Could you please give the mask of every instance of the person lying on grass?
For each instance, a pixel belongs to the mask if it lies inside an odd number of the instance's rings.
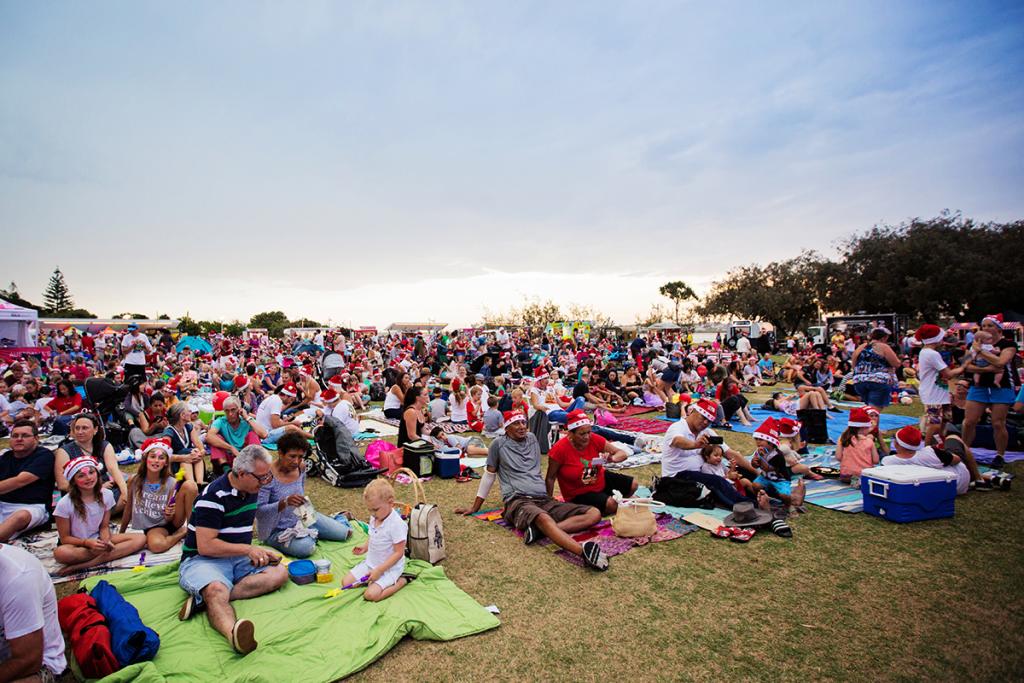
[[[435,426],[430,431],[428,435],[423,438],[432,444],[438,451],[449,448],[460,449],[462,456],[477,457],[486,457],[489,450],[483,445],[483,441],[478,437],[472,436],[466,437],[453,434],[445,434],[443,429],[439,426]]]
[[[146,547],[154,553],[164,553],[183,539],[187,530],[185,526],[191,513],[193,503],[198,494],[197,484],[190,480],[179,481],[171,474],[170,461],[172,447],[169,438],[149,438],[142,446],[142,458],[137,472],[128,482],[125,511],[122,517],[120,530],[123,535],[130,525],[133,529],[143,532],[146,540]]]
[[[792,484],[793,471],[787,462],[785,456],[779,449],[779,434],[775,419],[769,417],[756,429],[753,435],[757,449],[751,459],[752,464],[759,470],[759,474],[752,482],[754,490],[758,492],[764,491],[772,498],[782,501],[788,507],[800,507],[803,503],[806,489],[802,480],[797,480],[796,485]]]
[[[59,536],[59,545],[54,551],[54,559],[66,566],[60,571],[63,576],[138,552],[145,546],[146,537],[142,534],[110,534],[110,511],[114,506],[114,497],[110,490],[103,487],[99,474],[98,463],[85,455],[68,461],[64,468],[64,476],[69,483],[69,492],[58,501],[53,513]]]
[[[560,547],[581,557],[587,566],[600,571],[608,570],[609,560],[596,542],[590,541],[580,544],[571,536],[601,521],[601,512],[592,506],[560,502],[550,497],[545,482],[540,473],[541,452],[536,437],[528,431],[525,413],[508,410],[505,414],[505,434],[492,442],[488,451],[486,467],[473,506],[456,508],[455,513],[469,515],[479,511],[497,476],[504,502],[503,519],[516,529],[524,532],[524,541],[528,546],[545,536]]]
[[[412,577],[402,574],[405,567],[405,550],[409,527],[394,507],[394,491],[388,480],[380,478],[370,482],[364,490],[363,498],[370,515],[367,542],[353,549],[355,555],[366,555],[365,559],[350,570],[341,582],[343,586],[367,582],[364,600],[375,602],[386,599],[408,584]]]
[[[568,414],[567,428],[568,433],[551,448],[545,480],[548,497],[552,497],[556,480],[563,496],[568,502],[592,506],[601,511],[602,515],[615,515],[618,504],[612,495],[616,489],[625,497],[631,496],[639,486],[634,478],[615,472],[605,471],[604,462],[621,462],[627,458],[628,454],[600,436],[590,433],[593,423],[583,410],[574,410]]]

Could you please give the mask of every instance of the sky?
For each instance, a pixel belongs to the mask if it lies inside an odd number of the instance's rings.
[[[15,281],[23,297],[37,303],[54,267],[62,268],[76,304],[104,317],[124,311],[241,321],[265,309],[349,326],[427,320],[465,325],[533,298],[591,306],[623,324],[667,300],[657,294],[659,284],[682,278],[701,294],[732,267],[792,257],[807,248],[832,256],[839,241],[879,223],[891,224],[952,209],[983,222],[1024,219],[1024,5],[1013,2],[452,2],[0,2],[0,227],[6,252],[0,285]]]

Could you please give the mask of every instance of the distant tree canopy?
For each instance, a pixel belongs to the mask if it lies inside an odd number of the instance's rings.
[[[0,289],[0,298],[18,306],[25,308],[29,308],[37,311],[41,311],[43,307],[33,304],[21,296],[16,283],[12,281],[6,289]]]
[[[678,324],[680,322],[679,307],[682,302],[689,300],[697,300],[698,298],[693,289],[683,281],[672,281],[662,285],[659,289],[660,294],[670,299],[674,305],[674,322]]]
[[[772,322],[781,338],[819,320],[825,313],[899,313],[921,321],[936,321],[942,318],[976,320],[988,313],[1008,311],[1024,312],[1024,270],[1018,262],[1024,239],[1024,222],[978,224],[955,213],[945,212],[932,219],[917,219],[895,226],[881,225],[856,235],[842,243],[838,260],[830,261],[813,252],[805,252],[793,259],[733,269],[715,283],[697,310],[701,315],[756,318]]]

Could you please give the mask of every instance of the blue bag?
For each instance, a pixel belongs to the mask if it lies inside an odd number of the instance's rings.
[[[106,619],[111,635],[111,650],[122,667],[142,661],[151,660],[156,656],[160,643],[158,634],[142,622],[136,608],[124,599],[113,585],[101,579],[92,590],[90,594],[96,602],[97,608]]]

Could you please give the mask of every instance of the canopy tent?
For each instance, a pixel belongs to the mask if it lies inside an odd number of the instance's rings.
[[[674,323],[668,322],[661,322],[648,326],[647,330],[668,330],[666,331],[682,330],[681,326]]]
[[[184,336],[176,343],[176,349],[179,353],[186,349],[191,349],[205,354],[212,352],[212,345],[206,340],[196,336]]]
[[[0,299],[0,345],[10,347],[31,347],[36,345],[38,314],[36,310],[22,307]]]

